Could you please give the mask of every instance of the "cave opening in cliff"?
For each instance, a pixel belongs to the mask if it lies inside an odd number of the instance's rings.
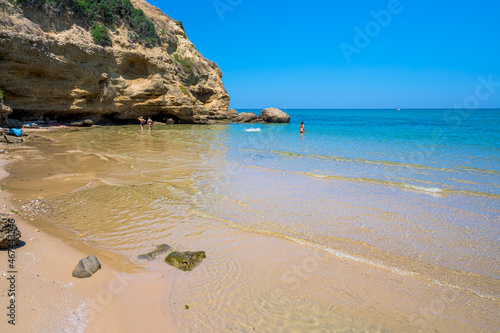
[[[155,122],[170,123],[174,124],[178,124],[182,123],[180,119],[176,116],[168,114],[160,113],[161,114],[151,115],[151,119]]]

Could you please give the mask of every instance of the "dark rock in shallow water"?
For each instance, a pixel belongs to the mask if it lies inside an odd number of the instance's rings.
[[[156,245],[156,250],[154,250],[145,254],[142,254],[137,257],[139,259],[144,259],[151,260],[153,259],[160,254],[164,253],[170,250],[172,248],[168,245],[166,244],[162,244],[157,246]]]
[[[239,113],[232,121],[236,123],[245,122],[253,122],[258,120],[258,116],[255,113],[251,112],[241,112],[243,113]]]
[[[0,214],[0,249],[7,249],[15,247],[21,244],[21,240],[20,242],[21,233],[15,224],[15,220],[10,218],[4,214]]]
[[[80,278],[85,278],[90,277],[101,268],[101,265],[97,258],[93,255],[90,256],[86,258],[82,259],[81,259],[75,268],[72,274],[73,277]]]
[[[165,262],[172,266],[184,271],[189,271],[193,269],[195,265],[203,260],[206,256],[204,251],[194,252],[186,251],[188,252],[172,252],[165,258]]]

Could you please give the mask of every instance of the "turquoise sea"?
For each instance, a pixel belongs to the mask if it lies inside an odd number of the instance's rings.
[[[327,332],[343,330],[378,331],[408,331],[425,322],[424,331],[479,328],[489,330],[500,325],[498,310],[500,295],[500,110],[283,110],[291,116],[290,124],[155,125],[153,133],[141,132],[139,126],[118,126],[94,128],[71,133],[57,132],[44,134],[51,144],[32,144],[42,154],[25,156],[32,161],[19,168],[6,181],[5,187],[28,199],[38,185],[55,211],[49,219],[54,225],[87,235],[84,242],[124,255],[145,271],[165,272],[165,262],[142,262],[137,255],[148,251],[155,244],[167,243],[177,250],[206,250],[207,258],[192,274],[182,275],[171,268],[165,280],[175,284],[165,301],[179,324],[187,331],[252,331],[251,326],[266,332]],[[292,244],[295,252],[317,250],[313,259],[291,267],[306,267],[290,275],[284,268],[291,259],[280,260],[277,249],[267,249],[260,237],[273,237]],[[49,192],[56,182],[76,185],[70,193]],[[252,266],[248,260],[262,251],[270,253],[265,264]],[[200,309],[199,317],[183,308],[176,312],[173,301]],[[429,315],[425,304],[442,305],[436,315]],[[253,249],[245,237],[256,237],[260,245]],[[383,290],[394,290],[394,295],[386,302]],[[300,121],[305,123],[306,134],[299,134]],[[455,298],[438,296],[445,292],[457,294]],[[191,316],[195,316],[201,325],[195,328]],[[44,176],[33,170],[49,170]]]
[[[320,176],[343,177],[378,182],[436,193],[462,193],[497,197],[500,193],[499,179],[500,169],[500,110],[475,110],[471,111],[441,110],[286,110],[291,116],[291,125],[245,125],[245,132],[239,131],[239,127],[231,127],[231,158],[242,163],[246,161],[255,166],[282,168],[287,171],[316,173]],[[297,136],[300,121],[305,123],[308,132],[303,136]],[[258,114],[258,110],[241,110],[254,112]]]
[[[500,110],[372,110],[285,110],[291,117],[291,124],[246,124],[229,126],[225,142],[228,148],[225,158],[229,180],[225,186],[215,185],[217,189],[235,199],[251,204],[244,209],[239,205],[229,208],[227,204],[211,205],[214,215],[233,213],[232,219],[248,227],[268,229],[320,245],[328,252],[403,272],[423,275],[434,281],[466,289],[498,300],[500,270]],[[492,278],[487,283],[473,282],[475,288],[460,279],[462,275]],[[345,251],[341,243],[346,240],[360,241],[360,248],[350,246]],[[301,120],[305,123],[306,133],[302,136],[298,131]],[[258,114],[259,110],[238,110],[247,112],[251,111]]]

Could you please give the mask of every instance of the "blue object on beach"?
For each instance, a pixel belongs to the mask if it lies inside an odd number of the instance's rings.
[[[22,130],[20,129],[14,128],[10,128],[9,133],[18,136],[16,137],[20,137],[22,132]]]

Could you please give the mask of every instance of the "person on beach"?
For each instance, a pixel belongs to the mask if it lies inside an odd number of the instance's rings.
[[[149,128],[149,129],[150,134],[152,130],[153,120],[149,117],[148,117],[147,124]]]
[[[142,117],[144,116],[140,116],[138,119],[140,122],[141,129],[142,133],[144,129],[144,124],[146,124],[146,120]]]
[[[300,134],[304,134],[304,131],[308,131],[306,130],[305,130],[304,126],[304,122],[302,121],[299,128],[299,132]]]

